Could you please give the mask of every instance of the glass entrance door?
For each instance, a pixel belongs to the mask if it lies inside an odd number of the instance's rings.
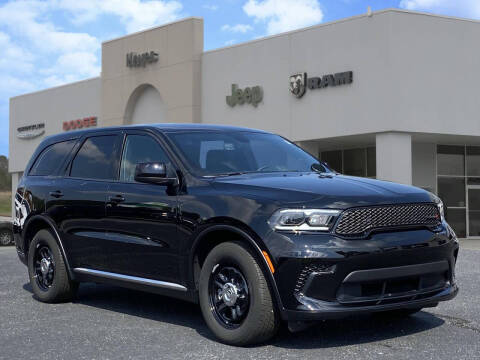
[[[468,237],[480,237],[480,185],[470,186],[467,186],[467,221]]]

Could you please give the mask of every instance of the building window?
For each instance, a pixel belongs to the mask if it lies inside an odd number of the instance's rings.
[[[341,149],[336,151],[326,151],[321,153],[321,160],[325,162],[329,165],[329,167],[338,172],[342,173],[343,171],[342,153]]]
[[[447,207],[446,216],[447,220],[459,237],[480,237],[480,146],[467,146],[437,145],[437,193]]]
[[[369,147],[367,148],[359,148],[343,150],[324,151],[320,153],[321,160],[327,163],[333,169],[345,175],[376,178],[376,154],[375,147]]]

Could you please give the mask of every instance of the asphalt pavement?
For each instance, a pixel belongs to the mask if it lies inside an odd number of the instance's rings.
[[[76,301],[64,304],[43,304],[33,298],[27,275],[27,269],[18,259],[13,247],[0,248],[0,359],[219,359],[223,360],[238,359],[357,359],[480,359],[480,250],[473,250],[474,246],[461,247],[457,271],[460,293],[454,300],[444,303],[433,309],[428,309],[408,318],[394,320],[382,317],[363,316],[335,321],[325,321],[303,332],[291,334],[284,326],[276,338],[263,345],[247,348],[238,348],[217,343],[204,323],[198,306],[156,295],[103,285],[81,284]]]

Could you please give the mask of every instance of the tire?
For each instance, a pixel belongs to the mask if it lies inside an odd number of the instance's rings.
[[[0,231],[0,246],[5,246],[12,245],[13,243],[13,234],[11,230],[7,229],[3,229],[1,230]]]
[[[28,270],[30,282],[35,296],[39,300],[43,302],[50,303],[67,302],[72,300],[78,288],[78,283],[71,281],[68,275],[67,269],[61,252],[53,235],[50,230],[41,229],[34,237],[29,246],[28,261]],[[44,258],[46,259],[43,271],[41,265]]]
[[[224,343],[239,346],[245,346],[265,342],[276,334],[279,324],[279,319],[266,278],[257,260],[250,250],[240,243],[228,242],[220,244],[210,251],[201,270],[199,282],[199,297],[202,314],[208,326],[218,339]],[[233,299],[227,295],[230,286],[236,300],[234,306],[227,306],[228,301]],[[222,295],[222,289],[228,288]]]

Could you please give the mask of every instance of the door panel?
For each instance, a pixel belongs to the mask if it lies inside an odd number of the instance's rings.
[[[110,184],[118,173],[119,153],[121,142],[121,132],[114,132],[107,135],[93,134],[81,140],[81,146],[71,162],[66,174],[56,178],[47,195],[46,210],[50,217],[56,222],[70,262],[73,267],[83,267],[101,270],[109,269],[109,257],[106,237],[105,218],[106,214],[105,209],[107,195]]]
[[[84,267],[96,269],[107,269],[108,255],[102,245],[101,239],[105,237],[105,205],[109,182],[66,178],[56,180],[52,187],[52,195],[60,191],[63,195],[59,197],[49,195],[46,206],[48,215],[56,222],[72,267]]]
[[[111,185],[108,198],[120,195],[125,199],[120,202],[108,200],[106,209],[108,222],[108,239],[111,244],[109,251],[111,271],[123,274],[175,282],[178,280],[178,256],[176,212],[177,197],[167,195],[165,186],[132,183],[128,184],[120,183]]]
[[[172,171],[172,165],[157,140],[149,135],[133,131],[128,133],[125,140],[119,174],[119,181],[111,184],[106,205],[108,239],[111,245],[109,249],[111,272],[173,282],[178,282],[178,273],[177,212],[177,197],[169,192],[166,185],[139,183],[134,180],[135,167],[137,163],[148,162],[161,162],[167,164],[167,168]]]

